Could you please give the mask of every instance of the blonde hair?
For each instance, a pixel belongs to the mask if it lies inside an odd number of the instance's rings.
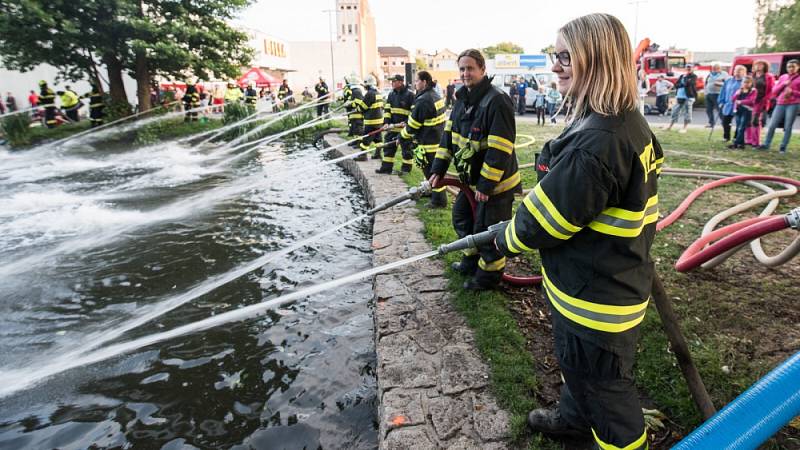
[[[637,109],[639,98],[637,87],[637,75],[628,34],[621,22],[613,15],[597,13],[583,16],[569,22],[559,30],[569,52],[573,74],[573,80],[570,88],[566,95],[573,98],[573,117],[581,118],[590,111],[607,116],[618,115],[626,111]]]

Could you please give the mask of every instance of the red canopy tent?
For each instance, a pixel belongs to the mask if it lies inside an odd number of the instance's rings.
[[[238,85],[243,86],[247,86],[251,81],[256,83],[257,88],[275,86],[279,85],[282,81],[257,67],[253,67],[244,73],[237,81]]]

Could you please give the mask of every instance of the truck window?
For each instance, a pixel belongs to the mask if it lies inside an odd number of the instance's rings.
[[[685,67],[686,61],[685,57],[670,57],[669,60],[669,67],[672,68],[677,67],[681,68]]]
[[[648,59],[648,70],[652,71],[655,70],[661,70],[666,68],[664,62],[664,58],[650,58],[652,59]]]

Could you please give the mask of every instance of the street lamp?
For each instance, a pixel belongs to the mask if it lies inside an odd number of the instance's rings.
[[[331,69],[331,80],[332,92],[336,91],[335,71],[334,66],[334,50],[333,43],[334,39],[333,26],[333,13],[339,12],[335,9],[328,9],[321,12],[328,13],[329,19],[329,37],[330,47]]]
[[[630,5],[635,5],[635,18],[634,37],[633,44],[634,46],[638,45],[638,29],[639,7],[640,3],[647,3],[647,0],[634,0],[627,3]]]

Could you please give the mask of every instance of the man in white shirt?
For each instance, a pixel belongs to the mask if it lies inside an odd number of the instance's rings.
[[[660,74],[657,81],[653,85],[656,95],[656,108],[661,116],[665,114],[668,108],[668,97],[670,92],[674,86],[671,82],[667,80],[664,74]]]

